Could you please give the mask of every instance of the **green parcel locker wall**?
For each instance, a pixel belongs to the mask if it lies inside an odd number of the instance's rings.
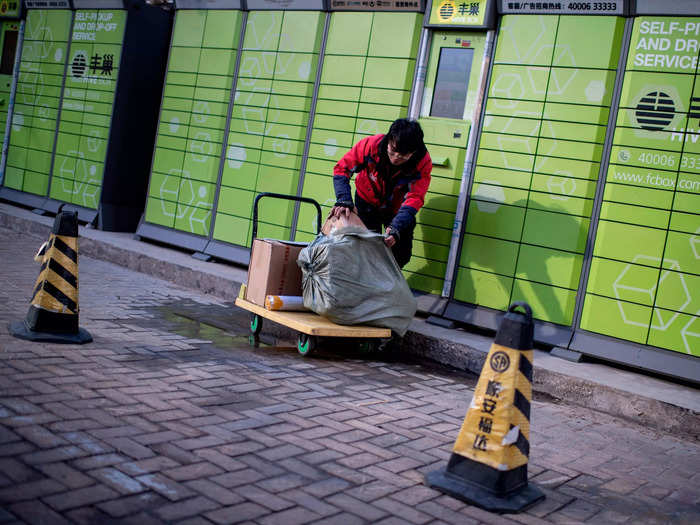
[[[5,20],[0,22],[0,50],[2,50],[0,57],[0,144],[4,144],[6,128],[15,64],[20,22],[16,21]]]
[[[336,201],[332,180],[334,165],[356,142],[365,137],[386,132],[395,119],[407,116],[408,107],[421,28],[422,13],[380,13],[332,12],[328,33],[314,118],[302,194],[319,202],[326,214]],[[309,241],[316,233],[315,214],[311,208],[301,207],[296,240]]]
[[[453,297],[459,301],[504,311],[513,301],[526,301],[532,306],[534,318],[566,326],[572,323],[580,277],[624,27],[624,21],[621,17],[544,15],[540,16],[507,15],[501,20],[482,128]]]
[[[250,246],[254,195],[262,192],[273,192],[293,195],[297,194],[324,26],[325,14],[320,11],[253,11],[248,16],[223,171],[213,239],[244,246]],[[285,239],[290,237],[294,207],[291,201],[263,199],[260,203],[258,236]]]
[[[250,246],[253,196],[264,191],[292,194],[297,192],[324,24],[324,13],[317,11],[251,11],[247,16],[239,69],[235,71],[241,24],[241,12],[234,10],[182,10],[177,12],[145,217],[147,222],[208,239],[238,246]],[[289,238],[294,206],[262,200],[259,234],[266,237]],[[237,72],[236,88],[232,98],[231,90]]]
[[[700,87],[697,74],[699,25],[697,18],[645,17],[635,18],[617,120],[580,326],[585,330],[700,357],[700,140]]]
[[[145,221],[201,236],[207,236],[210,230],[212,213],[233,80],[236,56],[240,35],[241,12],[236,10],[179,10],[176,14],[159,122],[145,215]]]
[[[5,171],[0,197],[49,212],[56,212],[61,204],[68,204],[78,211],[80,221],[93,222],[101,229],[133,232],[143,211],[157,112],[157,98],[160,94],[165,63],[166,44],[172,23],[167,13],[159,9],[146,9],[143,0],[113,1],[108,4],[114,9],[91,9],[105,3],[96,0],[80,2],[84,9],[28,9],[20,55],[14,103],[6,146]]]
[[[68,52],[72,19],[72,12],[68,10],[33,10],[28,10],[25,28],[15,102],[12,116],[5,176],[3,185],[8,188],[44,197],[48,195],[51,166],[61,94]]]
[[[126,10],[77,10],[75,14],[68,66],[64,86],[49,196],[59,201],[76,204],[86,208],[97,209],[99,201],[112,117],[115,89],[118,78],[126,18]],[[94,31],[86,28],[94,26]]]

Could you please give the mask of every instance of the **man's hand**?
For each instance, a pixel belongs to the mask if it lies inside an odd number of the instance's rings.
[[[330,216],[332,217],[343,218],[341,217],[349,218],[351,211],[352,210],[348,207],[344,206],[335,206],[331,209]]]
[[[387,247],[392,248],[396,243],[396,237],[392,235],[392,231],[393,231],[391,227],[387,227],[386,230],[384,238],[384,243],[385,243]]]

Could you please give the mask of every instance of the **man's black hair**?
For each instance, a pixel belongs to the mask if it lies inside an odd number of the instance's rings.
[[[387,134],[388,141],[392,142],[397,152],[401,154],[405,154],[415,152],[420,152],[424,150],[425,146],[423,141],[424,135],[420,125],[417,121],[405,118],[394,120]]]

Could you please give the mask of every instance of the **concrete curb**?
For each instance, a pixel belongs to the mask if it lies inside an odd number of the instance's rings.
[[[700,392],[694,388],[632,372],[594,363],[571,363],[552,356],[543,351],[535,350],[533,389],[536,398],[541,395],[628,419],[642,425],[672,432],[681,437],[700,440]],[[81,227],[79,248],[82,254],[109,262],[229,301],[235,299],[241,284],[246,281],[246,270],[226,264],[199,261],[180,251],[136,240],[132,234],[106,232]],[[423,319],[415,318],[401,344],[401,351],[420,358],[479,374],[491,343],[491,338],[461,330],[451,330],[427,324]],[[54,218],[37,215],[27,210],[0,202],[0,227],[47,239]]]

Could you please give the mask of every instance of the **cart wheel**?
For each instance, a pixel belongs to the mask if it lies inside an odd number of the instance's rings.
[[[358,349],[360,352],[370,354],[376,352],[378,347],[378,344],[376,340],[363,340],[358,345]]]
[[[308,334],[300,333],[298,337],[297,344],[297,348],[300,354],[306,356],[314,352],[316,348],[317,344],[317,338]]]
[[[250,331],[253,336],[258,336],[262,329],[263,318],[257,314],[251,314],[250,319]]]

